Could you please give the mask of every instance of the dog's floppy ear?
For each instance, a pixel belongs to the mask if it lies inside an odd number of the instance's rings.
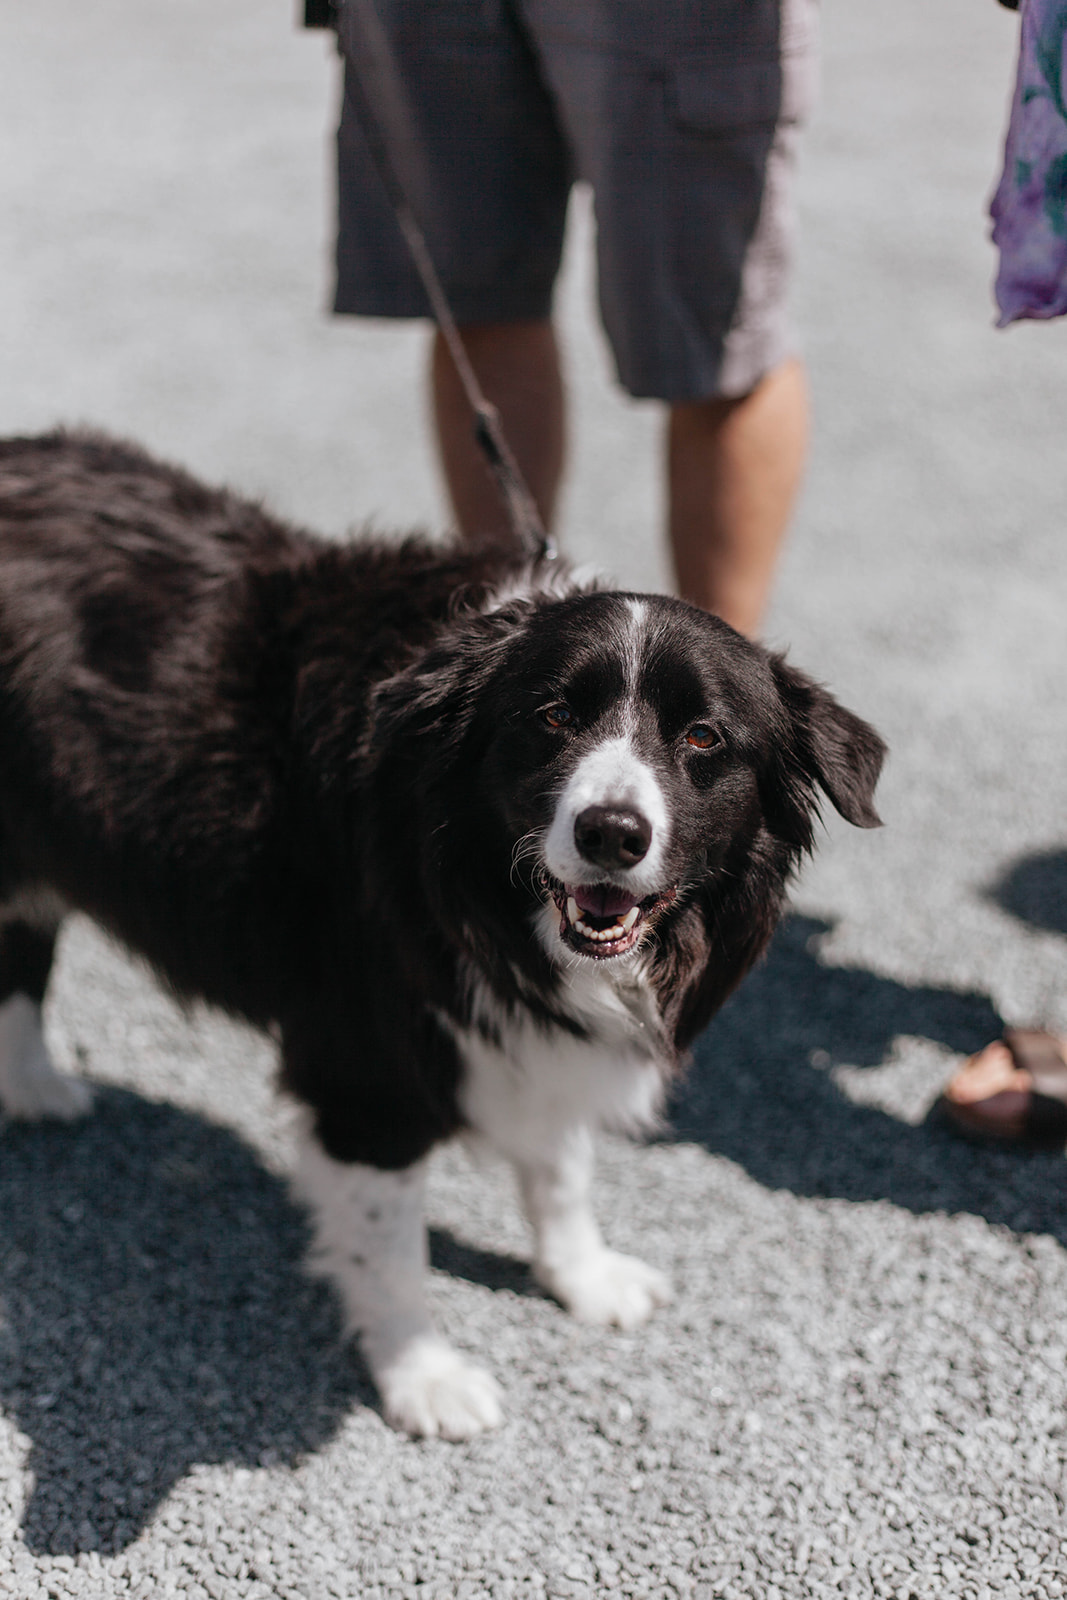
[[[454,760],[484,694],[513,641],[516,621],[523,610],[520,601],[489,615],[476,615],[461,620],[416,660],[380,684],[373,697],[368,749],[374,758],[396,759],[413,739],[422,743],[419,765],[426,771],[435,771],[442,761]]]
[[[790,721],[790,740],[793,756],[810,782],[819,784],[844,819],[858,827],[871,828],[882,825],[873,803],[874,793],[886,753],[884,742],[870,725],[840,704],[828,691],[776,655],[771,658],[772,670],[781,700]]]

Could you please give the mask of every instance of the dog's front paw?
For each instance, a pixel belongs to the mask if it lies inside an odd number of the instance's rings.
[[[430,1336],[413,1340],[398,1357],[376,1373],[385,1419],[396,1429],[417,1437],[440,1437],[454,1441],[465,1440],[499,1425],[503,1417],[499,1387],[488,1373],[467,1361],[442,1340]]]
[[[585,1260],[559,1268],[537,1267],[537,1278],[579,1321],[631,1329],[646,1321],[657,1307],[668,1304],[672,1297],[672,1288],[664,1274],[636,1258],[604,1249]]]

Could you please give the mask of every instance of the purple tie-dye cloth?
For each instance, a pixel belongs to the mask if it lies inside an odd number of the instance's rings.
[[[1048,318],[1067,314],[1067,108],[1065,104],[1067,17],[1066,0],[1023,0],[1019,68],[1006,143],[1003,173],[990,209],[994,224],[992,237],[1001,254],[995,290],[1000,327],[1020,318]]]

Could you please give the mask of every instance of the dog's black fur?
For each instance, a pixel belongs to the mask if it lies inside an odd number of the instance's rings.
[[[544,704],[565,697],[590,728],[610,704],[619,671],[614,643],[627,600],[610,592],[540,592],[536,581],[511,601],[493,596],[524,579],[514,551],[491,545],[471,551],[427,542],[327,544],[126,445],[90,434],[59,434],[0,443],[0,907],[0,995],[43,995],[55,935],[16,911],[47,887],[145,956],[178,995],[201,997],[281,1035],[284,1084],[315,1110],[320,1141],[334,1158],[400,1169],[459,1127],[457,1049],[449,1023],[471,1025],[471,973],[491,989],[503,1016],[521,1007],[572,1033],[586,1026],[559,1001],[559,966],[531,933],[530,915],[551,891],[538,858],[515,847],[546,823],[578,734],[545,725]],[[644,945],[669,1057],[679,1055],[763,950],[779,915],[788,876],[811,843],[818,787],[853,824],[874,826],[873,793],[884,750],[877,734],[806,677],[713,619],[673,600],[645,597],[651,621],[641,688],[648,721],[671,751],[688,721],[714,719],[717,749],[658,756],[673,806],[677,894],[659,910]]]

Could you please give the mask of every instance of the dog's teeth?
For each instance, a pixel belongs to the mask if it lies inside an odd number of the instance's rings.
[[[574,896],[568,896],[565,903],[565,914],[570,925],[580,936],[589,941],[605,943],[623,940],[636,923],[640,914],[639,908],[635,906],[617,923],[607,929],[597,929],[586,923]]]

